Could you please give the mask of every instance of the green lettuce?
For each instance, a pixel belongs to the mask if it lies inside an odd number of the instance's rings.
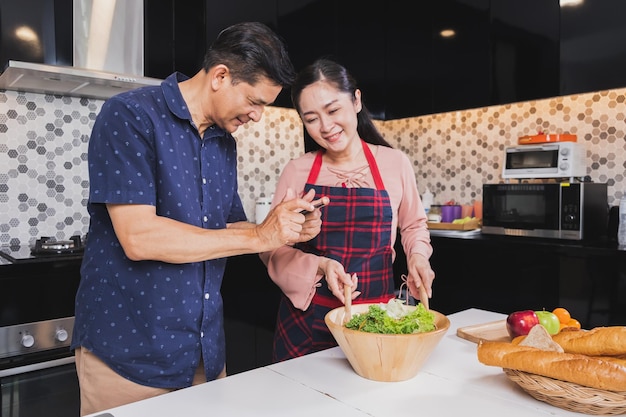
[[[406,308],[403,304],[401,300],[393,299],[387,304],[374,304],[369,306],[368,312],[354,314],[350,321],[345,326],[350,329],[373,333],[390,334],[408,334],[426,332],[431,331],[436,329],[435,322],[435,314],[429,311],[420,303],[413,309]]]

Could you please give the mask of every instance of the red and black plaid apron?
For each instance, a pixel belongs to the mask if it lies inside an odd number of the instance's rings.
[[[323,222],[319,235],[310,241],[296,246],[301,250],[336,260],[343,265],[347,273],[356,273],[358,277],[358,290],[363,292],[353,303],[367,303],[386,302],[394,296],[394,286],[391,243],[392,211],[389,196],[386,191],[375,160],[367,144],[362,140],[363,149],[373,176],[376,188],[353,188],[315,185],[322,163],[323,151],[319,151],[315,159],[305,186],[305,192],[312,188],[316,190],[316,196],[329,195],[331,203],[321,209]],[[324,322],[324,317],[328,311],[343,304],[329,291],[326,285],[321,285],[317,290],[309,308],[305,311],[295,308],[286,296],[282,295],[279,308],[276,332],[274,338],[273,360],[280,361],[329,348],[337,345]]]

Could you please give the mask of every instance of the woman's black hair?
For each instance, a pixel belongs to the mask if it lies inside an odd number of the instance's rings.
[[[301,114],[301,109],[299,103],[302,90],[308,86],[320,80],[324,80],[342,92],[349,93],[355,100],[355,93],[358,88],[356,81],[343,65],[326,58],[320,58],[299,72],[294,82],[291,87],[291,96],[292,102],[296,110]],[[357,131],[361,139],[368,143],[390,147],[392,147],[384,138],[374,124],[370,114],[362,100],[362,109],[357,115]],[[322,149],[311,137],[305,129],[304,136],[305,152]]]

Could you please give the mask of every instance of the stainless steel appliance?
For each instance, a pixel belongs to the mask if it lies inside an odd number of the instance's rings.
[[[16,246],[0,247],[0,381],[1,385],[0,416],[78,416],[79,404],[79,391],[73,355],[69,348],[74,320],[74,301],[80,278],[80,268],[84,243],[82,237],[74,236],[68,241],[57,241],[47,238],[38,239],[33,246]]]
[[[579,240],[601,239],[607,236],[608,219],[607,184],[586,182],[578,183],[563,182],[565,183],[547,183],[483,184],[483,218],[482,233],[489,234]]]
[[[502,174],[503,179],[525,179],[548,178],[572,178],[583,177],[587,175],[586,150],[583,143],[575,142],[556,142],[554,143],[520,145],[506,148]]]

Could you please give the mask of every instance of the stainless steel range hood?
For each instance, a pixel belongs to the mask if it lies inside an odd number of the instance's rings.
[[[15,61],[9,61],[7,68],[0,76],[0,89],[70,96],[106,99],[116,94],[143,86],[150,85],[160,85],[162,80],[154,78],[139,76],[119,74],[111,72],[73,67],[61,66]]]
[[[40,15],[48,31],[38,27],[39,19],[31,15],[25,3],[19,3],[19,13],[13,8],[2,8],[15,22],[6,40],[10,39],[15,43],[5,58],[9,62],[0,76],[0,89],[104,99],[128,90],[147,85],[159,85],[162,80],[143,76],[144,31],[143,0],[73,0],[69,12],[66,6],[61,10],[51,9]],[[71,21],[72,66],[65,66],[52,57],[59,56],[56,42],[62,43],[56,36],[56,29],[68,33],[67,20]],[[20,58],[19,54],[29,50],[44,51],[41,61],[32,62],[25,56]]]

